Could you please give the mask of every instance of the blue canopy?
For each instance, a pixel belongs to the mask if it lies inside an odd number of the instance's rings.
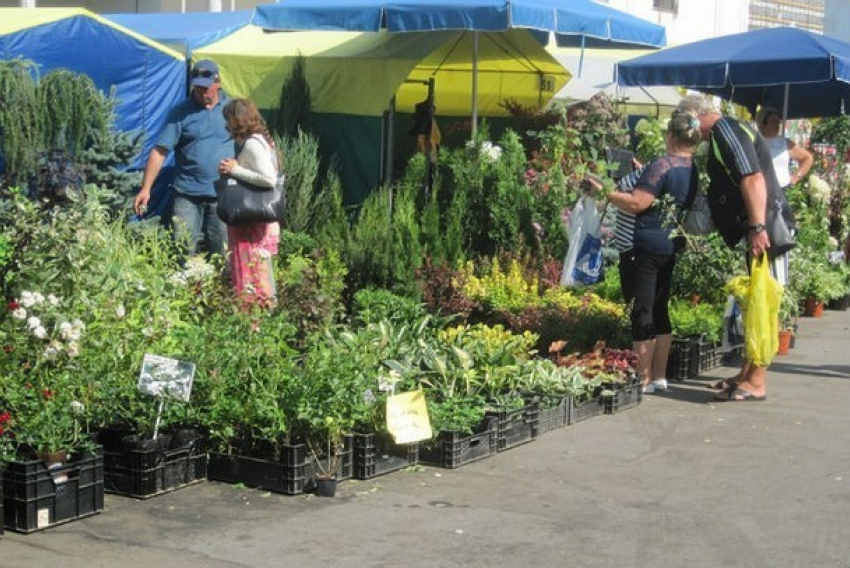
[[[837,115],[850,110],[850,44],[835,39],[796,28],[784,27],[757,30],[704,40],[666,49],[619,63],[615,71],[618,84],[625,86],[677,85],[720,96],[755,111],[758,105],[769,105],[781,109],[787,103],[786,118],[796,118]]]
[[[375,31],[383,29],[393,32],[444,30],[500,31],[517,28],[551,32],[563,36],[579,36],[623,44],[659,47],[666,44],[665,28],[631,15],[588,0],[332,0],[280,0],[276,3],[257,6],[252,23],[264,28],[278,30],[326,30]]]
[[[39,72],[43,75],[54,69],[63,68],[89,76],[99,89],[108,94],[113,88],[117,99],[116,128],[126,131],[140,131],[144,133],[145,144],[135,166],[141,167],[171,107],[184,98],[186,91],[186,74],[185,61],[178,53],[83,9],[19,8],[0,8],[0,59],[10,59],[20,57],[31,60],[38,65]]]
[[[194,50],[208,45],[224,38],[247,25],[251,21],[252,11],[233,11],[227,12],[150,13],[146,14],[109,14],[104,17],[116,23],[182,52],[189,56]]]

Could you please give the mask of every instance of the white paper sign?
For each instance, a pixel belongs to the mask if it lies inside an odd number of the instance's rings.
[[[138,388],[140,392],[154,396],[170,396],[185,402],[189,401],[196,365],[190,362],[149,354],[144,355],[138,384]]]

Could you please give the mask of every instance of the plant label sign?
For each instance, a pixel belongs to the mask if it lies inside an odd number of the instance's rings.
[[[433,436],[425,398],[423,391],[419,390],[400,394],[387,396],[386,403],[387,431],[394,437],[396,444],[407,444],[429,439]]]
[[[189,401],[196,365],[193,363],[150,354],[144,354],[138,385],[139,392],[158,397],[168,395],[184,402]]]

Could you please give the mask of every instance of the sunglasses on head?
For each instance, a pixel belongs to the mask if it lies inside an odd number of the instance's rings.
[[[207,78],[215,77],[216,73],[212,71],[208,70],[200,70],[196,69],[191,71],[191,77],[194,78],[200,77]]]

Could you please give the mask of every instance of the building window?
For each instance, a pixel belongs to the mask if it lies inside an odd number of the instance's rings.
[[[655,9],[660,12],[668,12],[673,14],[677,14],[677,8],[678,0],[653,0],[653,5]]]

